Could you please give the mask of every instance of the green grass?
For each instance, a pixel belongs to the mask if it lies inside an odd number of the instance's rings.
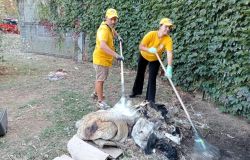
[[[41,103],[41,102],[42,101],[38,100],[34,99],[36,100],[32,100],[26,104],[18,107],[18,109],[24,109],[31,108],[31,107]]]
[[[86,114],[92,111],[92,108],[90,102],[89,104],[86,97],[85,97],[80,93],[72,91],[62,91],[57,95],[51,98],[52,101],[54,106],[54,109],[52,113],[47,113],[48,120],[49,119],[52,123],[52,125],[48,127],[41,133],[40,138],[41,141],[45,141],[49,144],[46,145],[49,146],[53,152],[49,154],[48,155],[47,159],[52,159],[59,155],[55,155],[55,153],[62,153],[67,154],[66,145],[67,145],[67,141],[75,134],[76,134],[75,122],[80,119]],[[47,148],[43,151],[48,151],[49,149]]]
[[[38,130],[36,134],[28,133],[33,130],[28,128],[19,134],[17,129],[12,127],[9,131],[16,132],[9,135],[17,134],[18,136],[13,138],[6,136],[0,139],[0,147],[1,152],[0,159],[48,160],[50,160],[62,154],[67,154],[67,143],[72,136],[76,133],[75,122],[80,119],[86,114],[93,111],[92,101],[89,97],[88,90],[82,92],[80,83],[76,85],[73,77],[60,81],[55,81],[51,82],[46,79],[49,72],[57,70],[59,68],[67,68],[69,73],[74,73],[75,70],[70,70],[70,67],[65,66],[65,62],[58,62],[59,60],[52,58],[46,58],[45,62],[43,57],[35,56],[28,58],[29,54],[18,54],[14,56],[4,51],[0,56],[4,55],[4,61],[0,61],[0,66],[4,66],[9,71],[7,74],[0,77],[0,90],[9,93],[4,97],[13,97],[13,99],[6,99],[6,104],[17,113],[12,114],[14,124],[22,122],[15,122],[16,118],[32,124],[31,126],[43,124],[47,126],[37,126]],[[41,120],[41,123],[33,124],[32,119],[39,121]],[[19,96],[16,100],[11,93],[12,89],[14,91],[13,95]],[[88,85],[84,84],[86,89]],[[25,128],[26,126],[20,126]],[[37,136],[31,136],[35,134]]]
[[[6,147],[6,141],[4,139],[0,139],[0,148]]]
[[[88,102],[87,99],[82,93],[73,91],[62,91],[57,95],[53,97],[52,98],[54,102],[54,105],[58,106],[56,107],[54,115],[57,120],[60,119],[66,119],[64,118],[71,120],[79,120],[84,115],[92,111],[91,103]]]
[[[3,78],[4,82],[5,83],[0,83],[0,89],[6,89],[14,87],[22,87],[22,86],[26,81],[33,80],[34,82],[34,77],[35,79],[37,75],[41,73],[38,66],[30,65],[32,64],[27,64],[23,61],[17,62],[16,63],[14,59],[6,59],[5,58],[6,62],[0,62],[0,66],[5,67],[7,71],[6,75],[2,75],[1,78]],[[26,79],[22,81],[18,81],[16,80],[20,78],[18,77],[26,77]]]
[[[41,159],[46,160],[50,160],[60,155],[64,154],[68,154],[67,149],[67,143],[70,138],[76,133],[75,122],[80,119],[86,114],[92,111],[91,103],[88,103],[87,98],[88,97],[84,97],[82,93],[66,90],[68,91],[62,91],[58,94],[52,97],[42,100],[33,100],[22,106],[18,108],[22,110],[28,109],[30,105],[34,105],[47,102],[53,105],[53,110],[44,113],[49,121],[52,124],[45,128],[38,137],[28,138],[23,137],[23,140],[17,144],[19,147],[17,148],[4,141],[4,139],[0,139],[0,145],[1,149],[5,150],[9,150],[9,156],[13,158],[19,158],[27,160],[35,160]]]

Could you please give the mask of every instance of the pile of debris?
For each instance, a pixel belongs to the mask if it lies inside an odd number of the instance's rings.
[[[128,116],[122,113],[125,113],[116,109],[116,106],[108,110],[101,110],[87,114],[81,120],[77,122],[76,126],[78,129],[77,134],[72,137],[67,146],[70,154],[72,158],[65,155],[64,156],[55,158],[54,160],[74,159],[75,160],[85,160],[89,159],[94,160],[104,160],[110,158],[115,159],[122,155],[123,150],[130,150],[131,148],[138,147],[146,154],[156,154],[162,157],[161,159],[177,160],[178,159],[185,159],[186,155],[184,155],[188,149],[190,151],[190,146],[181,145],[181,141],[184,139],[188,139],[193,142],[193,135],[191,126],[183,115],[178,107],[170,106],[163,104],[157,104],[146,102],[142,102],[141,104],[134,106],[130,106],[125,109],[132,110],[131,113],[135,113]]]
[[[50,72],[47,77],[48,80],[53,81],[61,80],[66,78],[67,74],[67,72],[66,71],[62,69],[59,69],[55,72]]]

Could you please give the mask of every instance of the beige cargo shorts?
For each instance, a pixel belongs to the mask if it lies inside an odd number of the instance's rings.
[[[96,81],[105,81],[107,78],[109,73],[109,69],[110,67],[103,66],[99,65],[93,64],[93,66],[96,72]]]

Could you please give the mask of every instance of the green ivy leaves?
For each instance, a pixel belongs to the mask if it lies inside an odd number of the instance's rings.
[[[59,30],[69,29],[73,31],[80,30],[87,32],[90,42],[89,57],[91,57],[95,44],[95,34],[97,29],[104,17],[106,9],[112,7],[118,10],[119,16],[119,21],[117,29],[124,40],[124,54],[127,66],[135,69],[137,58],[139,53],[138,46],[142,38],[147,31],[158,29],[160,19],[164,17],[169,17],[174,21],[176,28],[172,34],[174,42],[174,81],[185,89],[190,90],[199,89],[204,91],[210,95],[216,101],[223,105],[222,111],[245,116],[250,118],[250,93],[249,89],[250,61],[250,12],[248,0],[217,0],[201,1],[195,0],[191,1],[177,0],[112,0],[108,1],[94,0],[50,0],[48,8],[50,22],[51,21],[55,23]],[[75,28],[74,25],[77,19],[80,23],[80,29]]]

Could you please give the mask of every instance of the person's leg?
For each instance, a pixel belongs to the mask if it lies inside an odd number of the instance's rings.
[[[109,71],[109,67],[102,66],[98,65],[94,65],[94,67],[96,71],[96,75],[95,88],[95,92],[97,93],[98,101],[99,103],[103,103],[104,98],[103,94],[104,86],[104,81],[107,79]]]
[[[143,87],[144,81],[145,71],[148,63],[149,62],[145,59],[140,55],[138,61],[138,65],[137,72],[135,80],[133,87],[132,92],[130,96],[132,98],[139,94],[142,94]]]
[[[149,74],[148,83],[146,96],[146,100],[153,102],[155,102],[156,86],[156,79],[158,72],[160,64],[158,61],[152,61],[154,62],[150,62],[149,65]]]
[[[102,102],[104,100],[103,95],[103,87],[104,81],[96,81],[95,84],[95,90],[97,94],[98,100],[98,102]]]

